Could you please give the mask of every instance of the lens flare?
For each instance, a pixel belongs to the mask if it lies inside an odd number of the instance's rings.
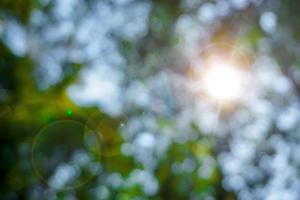
[[[206,72],[204,76],[203,82],[203,86],[206,94],[210,97],[217,100],[222,101],[229,101],[236,100],[241,97],[243,88],[242,89],[243,81],[243,75],[239,70],[232,66],[219,63],[218,64],[211,66]]]

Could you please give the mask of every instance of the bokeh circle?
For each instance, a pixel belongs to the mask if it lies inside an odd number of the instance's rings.
[[[32,162],[36,173],[42,181],[50,187],[61,190],[78,188],[89,181],[101,171],[100,152],[100,144],[97,136],[93,130],[87,128],[85,124],[72,120],[61,120],[49,124],[38,133],[34,140],[32,148]]]

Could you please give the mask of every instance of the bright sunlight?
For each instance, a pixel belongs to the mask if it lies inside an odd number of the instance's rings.
[[[233,66],[228,65],[219,63],[218,64],[210,67],[206,72],[206,73],[203,78],[203,84],[205,93],[210,97],[216,100],[221,101],[230,101],[238,99],[241,97],[243,89],[242,87],[243,83],[243,74],[237,69]]]

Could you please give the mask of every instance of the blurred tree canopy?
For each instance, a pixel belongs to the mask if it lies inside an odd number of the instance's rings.
[[[100,1],[66,0],[1,0],[0,5],[0,178],[0,199],[173,199],[276,199],[272,195],[277,190],[283,192],[279,199],[296,199],[300,197],[298,179],[291,179],[293,174],[281,179],[275,175],[284,168],[274,166],[274,175],[268,172],[273,166],[267,168],[266,159],[277,158],[276,163],[286,155],[291,157],[287,165],[297,172],[298,165],[287,148],[297,146],[298,139],[294,133],[298,133],[297,121],[288,126],[285,118],[283,125],[276,119],[290,107],[299,115],[300,74],[299,49],[300,26],[298,10],[300,2],[272,0],[231,0],[209,1],[187,0],[106,0]],[[200,55],[199,46],[212,43],[219,44],[225,43],[244,50],[248,68],[259,65],[254,73],[261,74],[263,80],[268,79],[268,74],[272,74],[278,81],[277,87],[256,84],[262,91],[257,101],[251,104],[240,104],[228,111],[220,114],[223,121],[220,125],[227,134],[216,137],[208,133],[198,118],[210,118],[205,109],[198,110],[196,97],[190,94],[184,82],[194,67],[191,60]],[[254,142],[256,146],[250,161],[243,161],[243,145],[252,143],[246,151],[247,156]],[[245,129],[246,125],[252,125],[253,139],[234,134]],[[277,113],[268,114],[266,99]],[[254,131],[266,133],[259,138],[254,138]],[[245,167],[240,171],[233,171],[241,165]],[[267,65],[265,71],[259,71],[262,65]],[[290,181],[292,186],[280,186],[285,184]],[[276,144],[281,144],[278,151]]]

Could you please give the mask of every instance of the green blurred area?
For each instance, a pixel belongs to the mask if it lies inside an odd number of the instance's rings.
[[[133,158],[120,154],[120,148],[122,141],[117,125],[120,119],[116,118],[110,118],[96,108],[81,108],[75,105],[67,96],[66,89],[72,81],[76,79],[77,71],[55,86],[40,92],[33,76],[34,64],[28,56],[18,57],[1,41],[0,46],[0,85],[8,92],[0,105],[0,131],[0,164],[0,199],[31,199],[35,190],[39,193],[45,192],[49,187],[47,174],[60,162],[69,160],[73,152],[81,148],[81,139],[85,136],[75,134],[84,134],[85,129],[80,129],[76,123],[82,124],[82,126],[89,125],[89,119],[95,112],[97,116],[95,123],[105,117],[106,123],[101,127],[108,136],[110,140],[114,141],[112,149],[108,147],[99,147],[95,150],[97,155],[96,160],[101,165],[102,171],[96,175],[88,175],[88,179],[83,177],[84,181],[78,180],[80,187],[68,189],[57,189],[54,199],[67,199],[70,192],[75,194],[78,199],[93,199],[91,188],[103,188],[98,190],[104,198],[124,200],[135,199],[148,199],[139,184],[132,184],[116,190],[98,181],[113,173],[119,173],[126,181],[132,171],[142,169],[141,165],[133,160]],[[179,145],[173,144],[160,163],[155,173],[160,187],[158,194],[150,199],[188,199],[192,195],[197,199],[201,199],[207,196],[212,196],[229,199],[234,199],[232,195],[228,194],[222,189],[220,173],[216,165],[211,177],[200,179],[197,172],[176,175],[172,171],[171,166],[174,161],[182,162],[186,157],[191,157],[201,163],[202,156],[212,156],[211,144],[204,141],[202,146],[197,143]],[[171,33],[171,25],[179,13],[178,2],[169,1],[155,1],[156,5],[151,20],[161,23],[161,27],[153,28],[145,42],[151,41],[160,48],[171,43],[168,38]],[[26,26],[33,8],[39,8],[39,2],[21,0],[15,1],[5,0],[0,2],[0,20],[10,18],[18,21]],[[124,41],[124,54],[130,58],[132,49],[130,42]],[[53,132],[49,127],[57,122],[65,122],[62,127]],[[46,199],[50,199],[50,194],[41,194]],[[167,119],[159,123],[169,125]],[[197,193],[189,194],[191,188]],[[97,129],[97,123],[95,127],[91,123],[91,128]],[[109,191],[109,197],[104,196]],[[149,52],[144,52],[146,57]],[[143,49],[143,45],[137,48]],[[71,120],[74,123],[66,123]],[[73,68],[79,67],[74,64]],[[60,142],[65,145],[59,146]],[[45,171],[39,169],[49,169]]]
[[[121,153],[121,147],[124,141],[120,133],[119,123],[125,119],[110,117],[95,107],[79,107],[70,100],[66,92],[66,88],[77,79],[78,73],[82,66],[74,63],[67,65],[74,70],[58,84],[46,90],[40,91],[33,75],[34,64],[28,55],[21,57],[15,54],[0,40],[0,85],[6,92],[0,105],[0,199],[31,199],[34,192],[47,199],[68,199],[69,194],[74,194],[79,199],[93,199],[94,192],[100,192],[104,199],[116,199],[120,200],[139,199],[170,199],[174,200],[189,199],[204,199],[209,196],[219,199],[237,199],[233,193],[225,191],[222,185],[222,174],[217,163],[213,166],[211,177],[201,178],[197,169],[190,172],[175,174],[171,166],[174,162],[182,162],[187,158],[194,160],[197,166],[201,166],[204,159],[208,157],[216,158],[212,138],[202,135],[201,131],[197,125],[189,125],[197,135],[196,141],[181,144],[175,143],[171,144],[167,153],[160,161],[155,173],[159,186],[158,192],[149,198],[143,191],[142,186],[137,183],[126,183],[120,188],[113,188],[104,181],[109,175],[114,173],[118,174],[126,181],[130,180],[130,174],[134,171],[142,170],[143,166],[132,158]],[[164,1],[154,0],[152,12],[149,21],[150,31],[137,46],[130,41],[121,41],[120,44],[123,55],[128,59],[128,63],[135,65],[136,59],[145,60],[152,58],[158,58],[156,63],[150,63],[146,70],[141,71],[140,77],[146,77],[159,70],[157,63],[162,62],[168,66],[169,62],[158,56],[164,53],[164,47],[175,46],[178,42],[173,33],[173,24],[181,12],[180,1]],[[93,175],[82,174],[84,182],[79,179],[80,187],[63,190],[49,187],[48,182],[44,180],[47,173],[39,174],[33,164],[34,143],[38,135],[48,126],[57,121],[73,121],[83,126],[82,130],[72,123],[63,125],[60,130],[62,134],[46,142],[41,139],[39,148],[43,155],[37,155],[39,163],[45,167],[70,160],[71,164],[74,151],[83,148],[91,158],[101,166],[101,170]],[[33,9],[42,8],[37,0],[0,0],[0,23],[7,19],[14,19],[26,27]],[[281,10],[283,14],[281,20],[292,29],[296,39],[300,38],[299,14],[300,2],[290,0],[285,2]],[[250,28],[238,37],[237,43],[248,44],[255,50],[258,40],[264,36],[256,21],[249,20]],[[87,129],[93,130],[98,138],[98,131],[107,134],[99,136],[101,145],[95,147],[94,152],[82,144]],[[227,30],[220,30],[221,34],[216,33],[212,37],[216,42],[231,39],[232,30]],[[157,125],[162,128],[175,126],[173,120],[157,118]],[[273,54],[278,55],[279,61],[285,64],[286,48],[281,48]],[[230,27],[232,23],[244,23],[241,18],[234,18],[224,20],[224,27]],[[240,13],[241,16],[252,16],[250,7],[248,12]],[[299,71],[299,57],[292,56],[294,60]],[[48,155],[54,156],[52,160],[38,157]],[[79,134],[77,137],[71,138],[70,133]],[[68,145],[58,147],[59,141]],[[274,40],[274,46],[282,46]],[[129,75],[128,82],[135,75]],[[227,31],[229,36],[223,35]],[[97,124],[101,121],[101,125]]]

